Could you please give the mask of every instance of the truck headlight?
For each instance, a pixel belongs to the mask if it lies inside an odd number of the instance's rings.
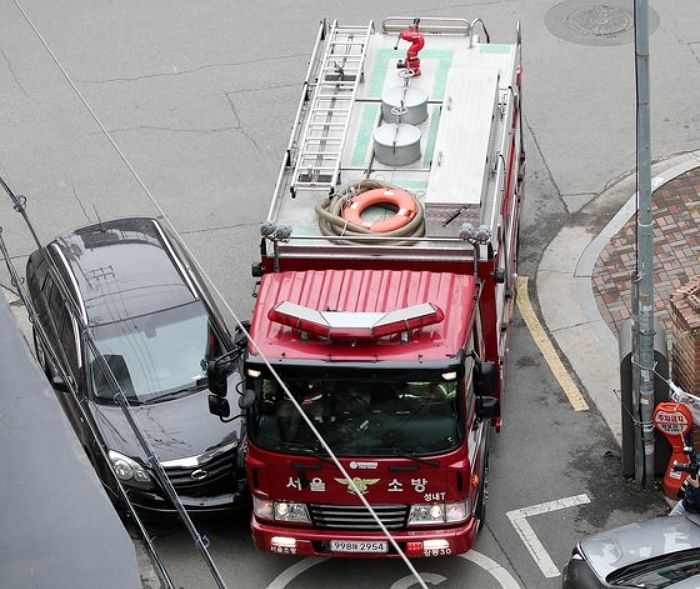
[[[464,521],[469,517],[469,503],[467,499],[458,501],[445,503],[419,504],[415,504],[411,506],[408,521],[409,526],[431,525],[442,523],[456,523]]]
[[[117,477],[124,482],[129,482],[142,485],[150,486],[152,479],[144,467],[134,460],[115,451],[109,450],[108,455]]]
[[[469,516],[469,500],[465,499],[460,501],[445,503],[445,509],[446,523],[455,523],[465,521]]]
[[[416,504],[411,506],[408,522],[408,525],[429,525],[437,523],[444,523],[445,519],[444,513],[444,504],[440,503],[436,503],[432,504]]]
[[[263,519],[286,522],[297,523],[310,523],[310,516],[306,504],[302,503],[285,501],[275,501],[263,499],[253,496],[253,507],[256,517]]]

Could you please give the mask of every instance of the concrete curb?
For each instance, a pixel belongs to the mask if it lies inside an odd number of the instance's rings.
[[[619,358],[617,338],[600,314],[596,303],[591,281],[596,260],[614,235],[625,225],[636,210],[636,178],[631,175],[604,191],[596,200],[618,202],[629,196],[616,214],[596,237],[583,227],[564,227],[546,248],[537,271],[536,292],[544,322],[616,438],[621,444],[621,418],[619,401],[613,391],[619,388]],[[676,177],[700,165],[700,150],[657,163],[652,168],[652,191]]]

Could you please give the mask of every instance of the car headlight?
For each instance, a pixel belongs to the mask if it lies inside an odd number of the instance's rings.
[[[109,450],[108,455],[116,475],[122,481],[145,485],[150,485],[152,481],[151,477],[141,464],[134,460],[115,451]]]
[[[306,504],[302,503],[285,501],[275,501],[267,499],[263,499],[253,496],[253,507],[256,517],[263,519],[286,522],[299,523],[310,523],[309,513]]]
[[[468,500],[462,500],[457,502],[422,504],[415,504],[411,506],[408,521],[408,525],[429,525],[443,523],[456,523],[464,521],[469,517],[469,504]]]

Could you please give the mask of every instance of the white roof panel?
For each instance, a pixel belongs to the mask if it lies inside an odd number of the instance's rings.
[[[451,69],[448,76],[426,197],[426,206],[479,205],[482,201],[491,156],[494,113],[497,100],[499,76],[495,70],[471,69]]]

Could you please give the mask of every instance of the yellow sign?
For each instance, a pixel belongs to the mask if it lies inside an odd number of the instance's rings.
[[[359,492],[359,493],[363,495],[368,493],[369,489],[368,487],[380,481],[380,479],[365,479],[357,477],[353,477],[352,481]],[[348,479],[335,478],[334,480],[339,483],[346,486],[349,494],[356,494]]]

